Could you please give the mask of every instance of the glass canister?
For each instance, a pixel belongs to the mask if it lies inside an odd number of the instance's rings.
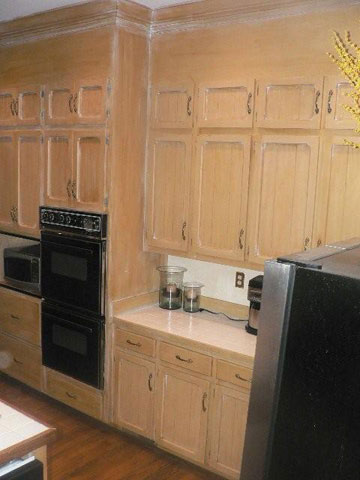
[[[172,310],[181,308],[182,304],[182,293],[183,279],[184,273],[187,269],[183,267],[171,266],[159,266],[157,269],[160,274],[159,306],[162,308]]]
[[[199,311],[200,305],[201,289],[204,285],[198,282],[187,282],[183,284],[183,307],[184,311],[192,313]]]

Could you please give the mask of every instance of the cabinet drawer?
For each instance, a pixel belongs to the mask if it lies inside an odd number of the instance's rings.
[[[115,345],[123,348],[149,356],[154,357],[155,355],[155,340],[151,338],[140,335],[135,334],[121,329],[115,329]]]
[[[160,359],[169,363],[180,366],[189,370],[200,373],[204,375],[210,376],[212,372],[212,358],[202,354],[186,349],[162,342],[160,344]]]
[[[52,397],[80,411],[98,419],[101,419],[102,415],[102,394],[95,389],[51,370],[47,369],[46,393]]]
[[[3,332],[8,333],[36,345],[40,345],[40,301],[31,297],[27,298],[23,295],[8,291],[5,289],[0,289],[0,328]]]
[[[218,360],[217,363],[216,373],[216,377],[221,380],[240,386],[249,390],[251,386],[252,373],[253,373],[251,369],[246,367],[230,363],[224,361]]]
[[[27,384],[36,389],[41,390],[41,374],[42,370],[41,353],[40,348],[34,347],[6,335],[0,334],[0,351],[3,361],[0,370],[22,382]]]

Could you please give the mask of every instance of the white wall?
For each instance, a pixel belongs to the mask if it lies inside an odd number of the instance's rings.
[[[184,266],[187,270],[184,275],[184,281],[199,281],[205,285],[202,290],[202,295],[213,298],[240,304],[248,305],[247,296],[248,281],[252,278],[264,272],[213,263],[173,256],[168,256],[168,265]],[[243,289],[235,288],[235,275],[237,271],[245,273],[245,285]]]

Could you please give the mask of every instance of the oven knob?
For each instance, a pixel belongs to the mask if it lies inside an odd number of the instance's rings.
[[[50,213],[49,217],[50,221],[54,221],[55,219],[55,215],[52,213]]]
[[[59,216],[59,222],[63,224],[64,222],[65,217],[63,216],[65,215],[61,214]]]
[[[48,219],[48,213],[46,212],[42,212],[42,219],[43,221],[47,221]]]
[[[71,217],[72,216],[68,215],[66,217],[66,224],[69,225],[71,224]]]

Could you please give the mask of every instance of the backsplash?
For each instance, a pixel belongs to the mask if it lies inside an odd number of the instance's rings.
[[[173,256],[168,256],[168,265],[184,266],[187,270],[184,275],[184,281],[199,281],[205,285],[202,290],[202,295],[234,303],[248,305],[247,295],[248,281],[252,278],[264,272],[247,269],[197,260]],[[245,275],[244,288],[235,288],[235,278],[236,272],[243,272]]]

